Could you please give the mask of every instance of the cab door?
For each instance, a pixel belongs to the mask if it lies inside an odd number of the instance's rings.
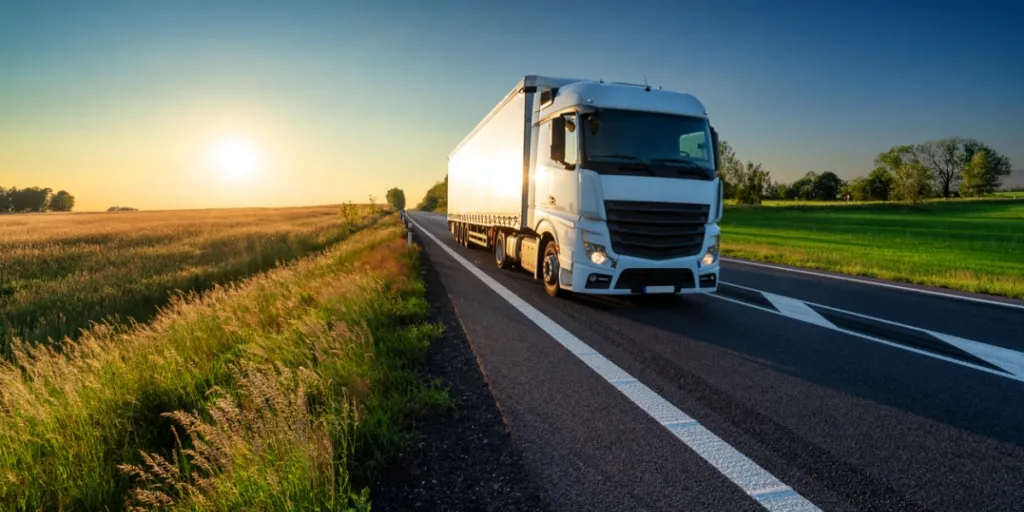
[[[535,202],[535,207],[570,218],[578,218],[579,210],[579,181],[578,166],[580,157],[579,152],[579,142],[578,117],[576,113],[567,113],[547,120],[540,125],[538,141],[538,149],[537,176]]]

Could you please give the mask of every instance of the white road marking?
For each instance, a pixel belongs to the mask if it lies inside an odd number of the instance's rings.
[[[815,311],[802,301],[787,297],[766,292],[759,292],[783,314],[795,319],[829,328],[834,328],[834,325]]]
[[[723,261],[796,273],[874,286],[882,287],[904,291],[972,302],[1024,310],[1024,305],[1013,303],[937,291],[898,285],[897,284],[866,280],[851,276],[841,276],[801,269],[780,266],[726,257],[721,257]]]
[[[971,340],[933,331],[927,331],[932,335],[973,355],[1024,379],[1024,353],[1017,352],[1006,348],[994,346]]]
[[[1024,375],[1007,373],[946,356],[890,341],[856,331],[841,328],[833,324],[827,325],[815,324],[835,331],[903,350],[948,362],[998,376],[1024,382]],[[794,319],[794,317],[775,310],[715,293],[708,296],[784,317]],[[882,319],[816,304],[814,305],[848,314],[924,332],[935,335],[935,332]],[[972,342],[992,348],[999,348],[977,342]],[[1024,354],[1018,353],[1018,357],[1024,358]],[[741,287],[752,290],[751,288]]]
[[[455,260],[500,296],[510,302],[522,313],[650,416],[769,511],[817,511],[819,508],[673,405],[543,314],[531,306],[439,240],[410,217],[411,223]]]

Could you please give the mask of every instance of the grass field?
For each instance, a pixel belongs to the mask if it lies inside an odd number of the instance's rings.
[[[914,208],[898,204],[869,204],[785,203],[752,207],[728,206],[723,217],[723,255],[777,263],[1018,298],[1024,298],[1024,201],[991,199],[980,200],[931,201]]]
[[[163,223],[147,217],[100,221],[98,217],[28,220],[62,227],[49,231],[53,245],[76,250],[44,251],[43,237],[26,228],[21,236],[33,241],[34,250],[8,260],[24,266],[34,258],[49,265],[50,273],[29,269],[46,282],[60,280],[61,269],[81,275],[74,282],[90,291],[100,286],[80,274],[127,289],[132,278],[153,283],[144,288],[164,289],[180,281],[152,276],[174,275],[175,266],[153,255],[166,255],[180,266],[223,269],[203,275],[236,276],[259,269],[259,258],[291,256],[345,238],[324,251],[206,292],[176,297],[148,323],[121,328],[93,327],[58,351],[14,341],[11,362],[0,362],[0,509],[59,510],[118,510],[131,507],[177,510],[367,510],[365,487],[375,471],[408,442],[410,420],[428,411],[450,406],[445,391],[419,380],[414,370],[440,328],[425,321],[428,308],[414,250],[405,249],[404,230],[394,214],[380,220],[362,217],[363,229],[354,233],[320,210],[243,215],[236,212],[192,213],[188,222],[163,213]],[[195,217],[201,214],[223,227],[214,230]],[[105,262],[127,266],[105,274]],[[305,234],[286,237],[289,228]],[[92,316],[98,307],[78,312]]]
[[[343,219],[337,207],[201,210],[191,211],[6,215],[0,217],[0,353],[5,353],[13,336],[35,341],[78,337],[80,330],[112,314],[145,322],[169,298],[169,290],[206,290],[215,284],[241,278],[331,245],[373,220],[364,205]]]

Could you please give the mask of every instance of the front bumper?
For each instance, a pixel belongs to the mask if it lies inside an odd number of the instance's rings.
[[[571,282],[571,286],[564,286],[575,293],[601,295],[631,295],[664,293],[671,294],[687,294],[710,293],[718,290],[719,260],[709,266],[699,266],[699,257],[692,257],[661,261],[653,261],[627,257],[619,257],[614,268],[607,265],[597,266],[589,262],[577,261],[573,262],[572,270],[568,279],[563,278],[562,283]]]

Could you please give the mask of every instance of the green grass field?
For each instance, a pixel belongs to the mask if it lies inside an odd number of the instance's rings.
[[[802,203],[778,202],[755,207],[727,206],[722,222],[724,255],[770,262],[1018,298],[1024,298],[1024,201],[1000,199],[982,200],[930,201],[915,208],[899,204]]]
[[[416,370],[440,329],[428,320],[416,249],[405,248],[405,230],[396,216],[363,215],[355,226],[332,219],[282,210],[230,221],[235,227],[210,227],[211,219],[236,212],[212,212],[206,221],[191,217],[192,228],[165,226],[154,220],[146,231],[155,243],[133,245],[134,249],[104,250],[104,245],[136,237],[117,225],[122,222],[138,227],[139,220],[110,216],[95,220],[91,231],[121,233],[87,241],[58,229],[24,237],[53,238],[54,247],[100,246],[93,250],[36,252],[38,260],[80,273],[75,282],[92,291],[108,280],[116,290],[132,281],[166,275],[175,266],[145,259],[151,254],[188,253],[176,261],[204,261],[203,252],[215,250],[231,274],[256,272],[226,285],[175,297],[146,323],[91,327],[59,348],[13,340],[8,357],[0,358],[0,510],[17,510],[368,510],[370,497],[365,490],[381,466],[409,444],[415,417],[451,406],[446,391],[421,380]],[[326,248],[263,272],[249,263],[258,255],[263,224],[276,224],[281,233],[305,224],[310,229],[301,242],[277,244],[273,247]],[[112,257],[123,267],[106,272],[95,262],[105,253],[129,252],[139,257]],[[44,276],[46,271],[21,262],[20,283],[29,271]],[[169,281],[158,279],[154,288],[166,291]],[[90,319],[98,309],[74,310]],[[162,221],[175,226],[176,216],[167,214]],[[41,314],[57,314],[60,310],[38,309]],[[121,302],[104,303],[117,310]]]

